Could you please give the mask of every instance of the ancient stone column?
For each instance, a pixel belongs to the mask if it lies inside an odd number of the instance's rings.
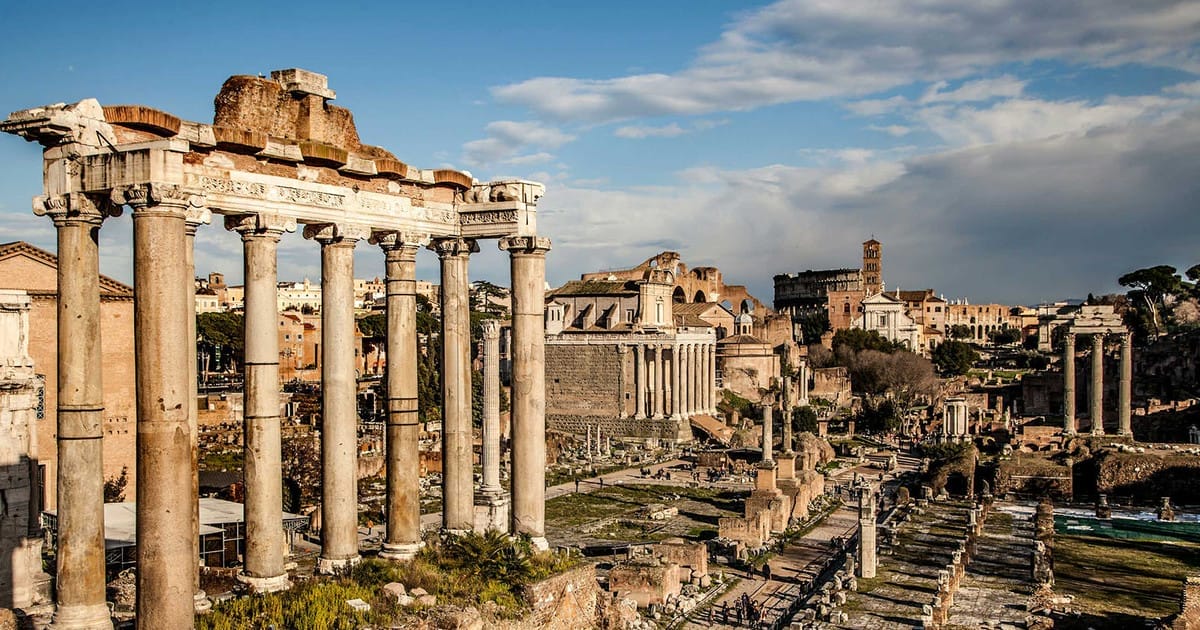
[[[858,565],[860,578],[874,578],[876,574],[877,560],[876,551],[876,525],[874,491],[867,485],[860,495],[860,511],[859,520],[860,532]]]
[[[703,413],[703,397],[704,393],[703,382],[703,364],[702,347],[698,344],[691,344],[693,378],[692,391],[692,410],[693,414]]]
[[[513,342],[512,389],[512,418],[513,434],[512,457],[512,533],[529,535],[537,549],[549,549],[545,537],[545,398],[544,315],[545,257],[550,247],[550,239],[531,236],[502,238],[500,248],[509,252],[511,260]]]
[[[137,613],[140,628],[192,628],[195,603],[192,516],[197,497],[193,494],[189,419],[191,359],[188,318],[190,287],[194,281],[187,269],[186,211],[196,198],[174,185],[148,184],[114,192],[114,198],[133,206],[134,304],[137,429],[137,474],[142,483],[137,484]]]
[[[704,409],[707,413],[716,414],[716,343],[709,343],[703,347],[707,349],[706,356],[707,363],[703,373],[706,374],[706,390],[708,397],[704,405]]]
[[[773,462],[773,408],[769,403],[761,406],[763,417],[762,440],[762,462]]]
[[[483,352],[483,407],[482,430],[482,483],[475,500],[475,530],[481,532],[491,529],[508,532],[508,501],[500,484],[500,410],[499,341],[501,325],[499,320],[490,319],[482,322]],[[588,436],[590,444],[590,426],[588,426]]]
[[[243,242],[244,270],[244,425],[245,545],[243,569],[237,577],[254,592],[268,592],[288,589],[290,584],[284,565],[285,536],[282,523],[281,438],[277,280],[277,246],[282,233],[295,230],[295,221],[280,216],[262,214],[226,216],[225,226],[240,233]]]
[[[690,400],[692,387],[691,378],[689,344],[680,344],[678,347],[680,371],[680,385],[679,400],[680,414],[683,419],[691,418],[691,411]]]
[[[80,194],[35,199],[34,213],[51,217],[57,229],[58,281],[57,325],[57,502],[58,511],[56,608],[53,619],[55,629],[112,629],[106,602],[102,448],[103,399],[99,285],[98,232],[104,219],[121,211],[102,199],[93,199]]]
[[[1092,422],[1091,435],[1104,435],[1103,416],[1103,374],[1104,334],[1093,334],[1092,339],[1093,344],[1091,366],[1090,411]]]
[[[337,574],[348,570],[360,561],[357,532],[357,411],[356,400],[353,256],[356,242],[370,235],[365,228],[343,224],[310,224],[305,227],[304,237],[320,242],[322,267],[321,302],[322,456],[322,548],[317,560],[317,572],[325,574]]]
[[[1132,335],[1128,332],[1121,334],[1120,374],[1118,407],[1118,435],[1131,436],[1132,372]]]
[[[641,344],[633,344],[635,396],[635,419],[643,419],[646,417],[645,410],[645,375],[646,371],[643,354],[643,348]]]
[[[1064,435],[1074,435],[1076,430],[1075,349],[1075,333],[1068,332],[1064,338],[1064,351],[1062,360],[1064,380],[1063,404],[1064,410]]]
[[[799,388],[798,404],[801,406],[807,406],[810,404],[809,399],[809,381],[810,375],[807,360],[801,362],[799,369]]]
[[[791,378],[785,378],[784,383],[785,401],[782,412],[783,436],[783,443],[782,448],[785,453],[792,453],[794,446],[794,438],[793,434],[791,404],[785,400],[790,396],[789,389],[791,385]]]
[[[195,291],[195,282],[188,282],[188,301],[189,313],[187,318],[189,347],[189,384],[190,388],[188,409],[189,437],[191,456],[192,493],[199,497],[198,455],[199,451],[198,432],[198,373],[196,351],[197,341]],[[200,530],[199,505],[198,500],[192,507],[191,522],[192,528],[194,609],[196,613],[201,614],[211,611],[212,603],[200,585],[199,561],[200,553],[199,534]],[[186,231],[186,265],[188,278],[195,278],[194,248],[194,238],[199,225],[211,223],[211,213],[206,207],[189,207],[185,221]]]
[[[653,381],[652,379],[654,416],[656,418],[662,418],[664,414],[664,397],[665,387],[663,351],[661,345],[654,345],[651,349],[653,359],[652,360]]]
[[[421,235],[394,233],[375,234],[373,239],[385,252],[387,324],[387,364],[385,376],[386,416],[386,520],[387,524],[385,540],[379,556],[393,560],[408,560],[414,557],[422,546],[420,524],[419,479],[419,441],[416,303],[416,255],[424,239]]]
[[[671,360],[670,364],[671,380],[670,404],[671,410],[671,418],[677,420],[682,417],[682,407],[680,398],[682,391],[682,385],[680,375],[680,368],[681,364],[680,355],[680,345],[673,345],[671,351]]]
[[[500,387],[499,364],[499,339],[501,327],[500,320],[484,320],[481,326],[484,345],[483,354],[483,414],[482,489],[486,491],[497,491],[501,490],[500,479]]]
[[[442,427],[443,504],[443,530],[453,533],[469,532],[473,526],[473,460],[468,263],[470,254],[479,251],[476,242],[470,239],[447,238],[435,240],[429,247],[439,255],[441,263],[442,363],[443,422]]]

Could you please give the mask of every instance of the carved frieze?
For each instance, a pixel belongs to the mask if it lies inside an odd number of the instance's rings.
[[[519,213],[515,210],[490,210],[479,212],[460,212],[460,225],[467,225],[513,223],[517,222]]]

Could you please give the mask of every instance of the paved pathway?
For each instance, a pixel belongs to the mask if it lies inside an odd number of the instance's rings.
[[[1028,614],[1025,604],[1032,591],[1030,580],[1031,557],[1034,539],[1032,522],[1002,511],[993,511],[985,523],[983,535],[978,542],[976,558],[968,566],[965,576],[954,598],[947,623],[948,627],[977,628],[997,627],[1000,623],[1016,625],[1023,624]]]

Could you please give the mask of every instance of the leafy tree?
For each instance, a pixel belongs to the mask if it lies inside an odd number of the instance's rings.
[[[979,354],[967,343],[955,340],[951,340],[943,343],[935,348],[932,354],[932,360],[940,372],[951,375],[965,375],[979,359]]]
[[[225,312],[214,312],[197,314],[197,332],[199,339],[200,351],[213,359],[208,369],[212,371],[221,371],[228,366],[235,367],[241,365],[244,354],[244,319],[241,314]]]
[[[989,332],[989,338],[993,344],[1000,345],[1007,345],[1015,343],[1021,339],[1021,331],[1015,328],[1005,327]]]
[[[962,324],[954,324],[949,329],[949,336],[953,339],[968,339],[973,337],[972,332],[969,326]]]
[[[792,424],[794,433],[808,432],[816,434],[818,430],[818,417],[816,411],[809,405],[794,408],[792,418]]]
[[[822,334],[829,330],[830,326],[828,314],[825,310],[816,313],[800,316],[793,321],[800,326],[802,337],[801,343],[815,344],[820,342]]]
[[[357,320],[357,324],[359,329],[365,337],[385,340],[387,336],[387,321],[385,315],[376,313],[377,314],[371,314]]]
[[[862,329],[852,328],[838,331],[834,336],[832,345],[835,353],[847,350],[854,352],[860,352],[864,350],[872,350],[887,353],[894,352],[902,347],[883,337],[876,331],[867,331]]]
[[[863,401],[861,408],[855,413],[854,418],[857,429],[873,433],[884,433],[896,431],[901,425],[902,420],[900,407],[894,400],[885,398],[880,399],[868,398]]]
[[[493,297],[501,301],[508,296],[508,291],[505,289],[487,281],[480,280],[473,283],[472,290],[471,290],[473,301],[476,305],[483,312],[495,315],[504,313],[506,310],[503,305],[493,302]]]
[[[283,439],[281,443],[281,454],[282,474],[292,496],[284,497],[291,507],[289,511],[298,512],[306,505],[312,505],[319,501],[322,486],[321,479],[321,455],[319,441],[315,435],[307,434]]]
[[[104,482],[104,503],[119,503],[125,501],[125,491],[128,481],[128,466],[123,466],[118,476],[107,478]]]
[[[1165,297],[1179,292],[1182,287],[1182,281],[1176,273],[1176,269],[1169,265],[1159,265],[1133,271],[1123,275],[1118,280],[1120,285],[1132,288],[1128,294],[1130,299],[1140,303],[1144,303],[1149,311],[1151,322],[1155,337],[1160,336],[1162,332],[1160,309],[1164,302]]]

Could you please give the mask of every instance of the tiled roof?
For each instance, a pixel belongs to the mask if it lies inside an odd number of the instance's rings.
[[[582,280],[573,280],[556,289],[552,290],[548,295],[553,296],[578,295],[635,295],[639,293],[635,283],[628,281]]]
[[[57,269],[58,265],[57,255],[22,241],[16,241],[0,244],[0,258],[5,258],[14,255],[23,254]],[[100,294],[106,297],[132,297],[134,288],[101,274],[99,278]]]

